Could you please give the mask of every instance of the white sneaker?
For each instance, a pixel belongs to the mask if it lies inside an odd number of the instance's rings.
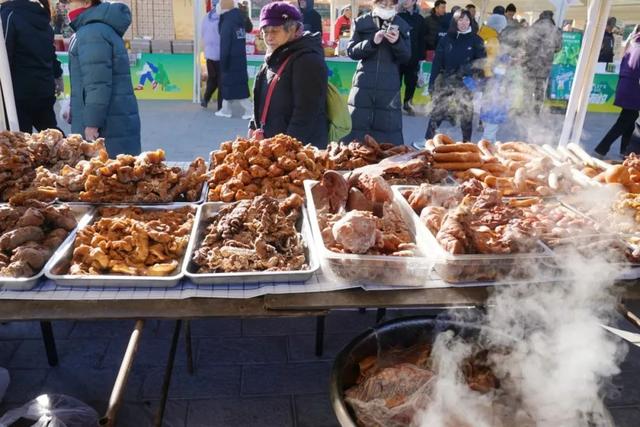
[[[243,115],[242,114],[242,119],[245,120],[251,120],[253,118],[253,114],[247,113]]]
[[[214,116],[225,118],[231,118],[232,116],[232,114],[224,112],[223,110],[220,110],[213,114],[216,115]]]

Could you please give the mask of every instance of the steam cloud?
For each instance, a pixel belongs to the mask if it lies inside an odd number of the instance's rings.
[[[616,299],[612,292],[613,281],[620,272],[620,265],[607,263],[607,254],[599,253],[586,257],[576,252],[563,259],[563,279],[572,278],[561,282],[499,287],[487,303],[487,311],[479,323],[481,327],[480,342],[489,343],[491,347],[508,350],[491,352],[491,364],[501,384],[500,390],[483,395],[470,390],[459,371],[463,361],[472,354],[472,346],[450,334],[439,334],[433,349],[434,366],[437,373],[437,381],[433,389],[433,402],[422,415],[418,425],[426,427],[507,426],[561,426],[565,427],[613,425],[603,404],[603,387],[609,378],[619,373],[618,365],[625,355],[627,347],[601,327],[614,317]],[[541,271],[539,282],[547,281]],[[464,317],[455,320],[466,322]]]

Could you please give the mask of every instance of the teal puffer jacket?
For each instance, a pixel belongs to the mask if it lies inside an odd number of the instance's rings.
[[[105,138],[107,149],[111,157],[124,153],[129,154],[139,154],[141,150],[140,133],[140,122],[137,101],[134,94],[130,71],[128,55],[122,37],[131,23],[131,11],[124,3],[102,3],[88,9],[71,22],[72,28],[76,31],[69,50],[69,61],[71,85],[71,98],[72,132],[83,134],[86,127],[99,127],[99,135]]]

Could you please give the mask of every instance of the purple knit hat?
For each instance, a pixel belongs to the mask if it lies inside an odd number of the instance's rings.
[[[292,20],[302,22],[302,16],[298,8],[285,1],[280,1],[276,2],[270,3],[263,7],[260,13],[260,28],[263,28],[267,26],[282,26],[288,20]]]

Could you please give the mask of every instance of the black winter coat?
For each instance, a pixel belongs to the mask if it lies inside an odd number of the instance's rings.
[[[434,59],[430,78],[429,87],[433,88],[435,80],[440,76],[444,83],[453,80],[461,81],[465,76],[476,76],[482,73],[483,59],[487,57],[483,39],[473,32],[463,34],[459,33],[453,34],[449,33],[439,42]]]
[[[403,144],[399,65],[407,63],[411,56],[410,33],[409,25],[401,18],[397,16],[390,22],[399,27],[400,36],[396,44],[390,44],[385,38],[378,46],[374,42],[374,35],[379,29],[379,19],[372,17],[370,12],[355,20],[355,30],[347,49],[348,54],[351,59],[359,61],[354,76],[348,102],[352,120],[352,132],[344,140],[362,140],[367,133],[379,141],[399,145]]]
[[[266,119],[262,127],[266,137],[270,137],[283,133],[296,138],[306,144],[311,144],[320,148],[326,148],[328,140],[328,123],[326,110],[328,73],[318,35],[306,32],[303,36],[276,49],[265,61],[256,76],[254,88],[254,119],[250,126],[253,130],[259,127],[268,87],[286,58],[291,57],[274,89]]]
[[[525,57],[524,66],[528,78],[547,79],[549,76],[555,54],[561,50],[562,44],[562,34],[560,29],[556,27],[552,19],[538,19],[527,31],[527,37],[525,41]]]
[[[314,8],[314,0],[307,0],[306,4],[306,8],[301,10],[303,17],[303,30],[313,33],[322,33],[322,19],[320,14]]]
[[[433,10],[432,10],[430,15],[424,18],[425,23],[424,27],[425,49],[431,51],[436,50],[439,40],[446,35],[449,28],[450,19],[447,15],[437,16]]]
[[[62,76],[61,66],[55,55],[54,36],[50,23],[50,17],[43,7],[28,0],[13,0],[3,3],[0,9],[12,79],[15,98],[25,100],[51,98],[55,97],[55,90],[54,79]]]
[[[234,8],[220,15],[219,31],[220,40],[221,95],[224,100],[233,100],[249,98],[248,76],[246,52],[246,43],[245,16],[238,8]]]
[[[408,23],[411,28],[410,32],[411,50],[411,56],[410,63],[416,63],[425,59],[425,20],[420,14],[417,6],[413,12],[404,11],[398,14],[404,21]]]

